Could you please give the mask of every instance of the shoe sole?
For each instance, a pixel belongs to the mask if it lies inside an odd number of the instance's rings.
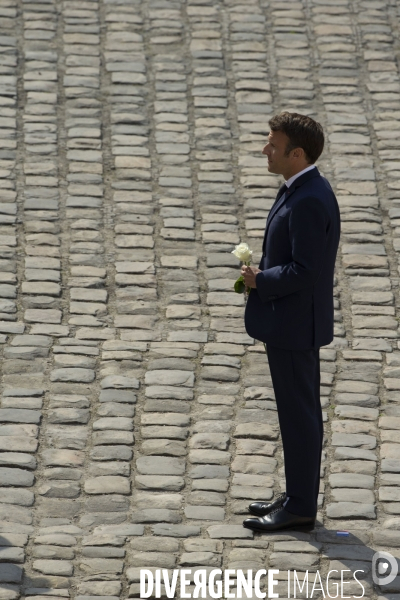
[[[268,530],[268,529],[253,527],[249,527],[245,525],[243,525],[245,528],[262,533],[273,533],[281,531],[295,530],[296,531],[309,532],[314,530],[315,528],[315,524],[311,526],[309,525],[300,526],[302,525],[296,526],[290,526],[274,529]]]

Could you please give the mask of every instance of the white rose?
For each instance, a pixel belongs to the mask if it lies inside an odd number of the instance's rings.
[[[251,259],[253,253],[250,249],[248,245],[245,243],[240,243],[240,244],[236,246],[234,251],[232,251],[232,255],[233,253],[237,258],[243,262],[249,262]]]

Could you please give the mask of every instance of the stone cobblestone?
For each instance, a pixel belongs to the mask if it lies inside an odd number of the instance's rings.
[[[400,590],[399,577],[383,589],[372,583],[371,560],[375,550],[385,549],[400,559],[400,344],[399,339],[400,163],[399,3],[395,0],[80,0],[0,0],[0,351],[2,355],[0,413],[0,598],[106,600],[139,596],[139,569],[281,569],[276,591],[287,598],[287,569],[310,573],[362,569],[366,596],[397,600]],[[270,498],[284,490],[283,457],[273,390],[263,346],[247,336],[243,326],[243,299],[231,290],[240,265],[230,253],[236,243],[248,241],[258,261],[265,222],[281,179],[268,173],[260,153],[268,133],[268,118],[281,110],[301,111],[318,119],[326,130],[327,146],[319,165],[336,190],[344,225],[335,278],[335,339],[321,351],[321,396],[325,428],[317,529],[312,532],[259,536],[241,526],[249,501]],[[359,596],[359,586],[352,582],[345,591]]]

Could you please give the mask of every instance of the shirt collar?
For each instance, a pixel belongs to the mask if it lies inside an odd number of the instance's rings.
[[[315,165],[310,165],[301,171],[297,173],[287,180],[285,183],[288,189],[290,187],[296,179],[305,173],[315,168]]]

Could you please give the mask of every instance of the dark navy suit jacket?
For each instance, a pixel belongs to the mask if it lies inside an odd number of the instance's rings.
[[[332,342],[334,324],[333,293],[334,269],[340,234],[340,215],[337,200],[328,181],[314,168],[297,178],[284,195],[273,206],[268,216],[263,243],[263,254],[259,267],[262,272],[256,275],[257,288],[251,290],[245,309],[245,326],[249,336],[276,347],[287,349],[316,349]]]

